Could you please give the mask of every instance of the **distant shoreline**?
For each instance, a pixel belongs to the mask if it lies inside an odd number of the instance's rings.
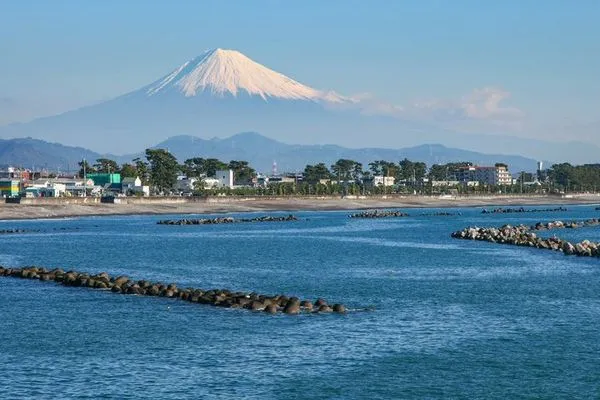
[[[423,196],[383,196],[362,198],[350,197],[343,198],[337,197],[308,198],[300,197],[245,197],[194,199],[178,198],[128,199],[129,204],[106,204],[95,201],[86,202],[85,199],[49,199],[38,202],[34,201],[29,204],[0,204],[0,220],[13,220],[100,216],[187,214],[197,214],[257,212],[308,211],[330,211],[399,208],[431,208],[476,207],[530,206],[551,205],[600,205],[600,195],[585,194],[571,197],[543,196],[477,196],[446,198]]]

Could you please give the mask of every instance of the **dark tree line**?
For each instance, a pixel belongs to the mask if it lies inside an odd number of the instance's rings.
[[[546,179],[558,189],[570,191],[595,191],[600,189],[600,164],[587,164],[574,166],[568,163],[555,164],[543,174],[542,179]]]
[[[325,163],[306,165],[300,181],[293,184],[280,184],[269,193],[276,194],[282,193],[319,194],[344,192],[358,194],[364,191],[364,184],[375,176],[394,177],[397,183],[407,186],[423,186],[423,182],[426,178],[431,181],[458,181],[461,169],[474,165],[469,162],[455,162],[444,164],[434,164],[429,169],[425,163],[412,161],[405,158],[397,163],[385,160],[377,160],[370,163],[365,167],[359,162],[349,159],[340,159],[328,167]],[[236,185],[248,185],[256,175],[256,171],[245,160],[233,160],[225,162],[215,158],[193,157],[180,164],[172,154],[163,149],[146,149],[145,159],[137,158],[120,166],[116,161],[105,158],[97,159],[93,164],[83,161],[79,163],[81,176],[92,173],[119,173],[124,177],[139,177],[144,184],[149,184],[158,192],[169,192],[175,185],[179,174],[185,175],[189,178],[197,178],[214,177],[218,170],[233,170]],[[576,190],[587,191],[600,190],[600,164],[589,164],[574,166],[568,163],[556,164],[537,176],[524,172],[518,173],[517,183],[530,182],[536,178],[549,188],[572,191]]]

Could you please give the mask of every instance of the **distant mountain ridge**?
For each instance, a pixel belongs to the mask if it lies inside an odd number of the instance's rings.
[[[16,139],[0,139],[0,164],[5,165],[20,166],[28,168],[42,169],[40,168],[64,171],[72,171],[78,169],[77,163],[84,159],[93,161],[104,156],[96,152],[80,147],[73,147],[31,138],[18,138]],[[106,157],[113,157],[109,155]]]
[[[269,68],[234,50],[214,49],[195,57],[139,88],[106,101],[27,122],[0,126],[0,138],[13,138],[29,137],[92,149],[100,153],[132,153],[148,147],[175,135],[191,135],[205,138],[218,137],[225,140],[234,132],[256,131],[283,142],[310,145],[332,143],[347,147],[371,147],[395,149],[427,143],[435,143],[482,153],[518,154],[529,157],[577,162],[597,162],[600,148],[593,143],[573,142],[567,137],[561,142],[510,137],[504,134],[462,133],[443,128],[430,119],[404,117],[384,111],[394,105],[386,104],[375,105],[360,96],[348,97],[327,89],[317,89]]]
[[[517,155],[487,154],[460,149],[447,147],[439,144],[425,144],[417,146],[397,149],[371,148],[361,148],[355,149],[334,145],[298,145],[282,143],[254,132],[244,132],[224,139],[216,138],[206,140],[193,136],[181,135],[170,138],[153,147],[168,149],[180,159],[185,159],[193,157],[214,157],[227,161],[232,159],[247,160],[258,170],[267,172],[271,170],[272,165],[275,161],[279,171],[295,171],[302,170],[305,165],[323,162],[330,165],[340,158],[352,159],[362,163],[366,169],[368,163],[377,160],[384,160],[397,162],[405,158],[415,161],[422,161],[429,165],[460,161],[470,161],[479,165],[492,165],[498,162],[506,162],[513,171],[535,171],[537,160]]]
[[[366,148],[353,149],[334,145],[299,145],[282,143],[254,132],[244,132],[224,139],[218,138],[206,139],[185,135],[174,136],[152,147],[167,149],[178,158],[180,162],[193,157],[216,158],[226,161],[235,160],[246,160],[258,171],[269,173],[275,161],[279,172],[291,172],[303,170],[306,165],[322,162],[329,166],[340,158],[352,159],[362,163],[366,169],[369,162],[380,160],[397,162],[405,158],[415,161],[422,161],[429,165],[460,161],[468,161],[481,165],[492,165],[497,162],[506,162],[512,172],[525,171],[534,171],[536,167],[536,160],[516,155],[487,154],[447,147],[437,144],[428,144],[398,149]],[[113,159],[119,163],[128,162],[137,157],[144,158],[144,152],[120,156],[99,153],[79,147],[72,147],[30,138],[18,139],[0,140],[0,164],[8,164],[30,168],[34,167],[65,171],[77,169],[77,163],[84,158],[92,164],[98,158],[104,157]]]

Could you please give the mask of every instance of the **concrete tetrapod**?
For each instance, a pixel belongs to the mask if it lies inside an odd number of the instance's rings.
[[[592,257],[600,257],[600,243],[592,242],[588,240],[584,240],[578,243],[573,243],[556,237],[544,238],[538,237],[535,233],[530,231],[530,227],[523,225],[515,226],[505,225],[499,228],[489,228],[469,227],[451,234],[452,238],[482,241],[520,246],[531,247],[562,252],[566,255],[572,255]]]
[[[51,269],[33,266],[18,268],[12,268],[0,266],[0,277],[9,277],[59,283],[65,286],[82,287],[99,290],[106,290],[114,293],[147,296],[156,296],[215,306],[215,307],[247,309],[256,312],[260,311],[271,314],[282,313],[290,315],[317,312],[335,312],[341,314],[346,313],[346,308],[340,304],[336,304],[332,310],[324,299],[318,299],[314,304],[309,301],[282,295],[271,296],[254,293],[235,292],[225,289],[214,289],[206,290],[195,288],[179,288],[174,283],[166,284],[144,280],[134,280],[126,276],[120,276],[112,277],[106,272],[95,274],[73,271],[65,271],[59,268]]]

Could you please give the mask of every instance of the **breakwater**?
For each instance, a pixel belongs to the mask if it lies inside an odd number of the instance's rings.
[[[497,208],[489,210],[485,209],[482,210],[482,214],[494,214],[517,213],[531,213],[552,212],[563,212],[568,211],[567,208],[561,207],[541,209],[525,209],[523,206],[518,208]]]
[[[367,211],[356,213],[349,215],[350,218],[384,218],[403,217],[407,217],[410,215],[400,211],[382,210],[375,210],[373,211]]]
[[[462,215],[461,213],[447,212],[435,212],[431,213],[424,213],[418,214],[421,216],[458,216]]]
[[[469,227],[451,234],[452,238],[471,240],[484,241],[488,242],[536,248],[562,252],[566,255],[572,255],[594,257],[600,257],[600,244],[587,240],[577,243],[573,243],[556,237],[546,238],[537,237],[536,233],[532,232],[529,226],[523,225],[515,226],[505,225],[499,228],[489,228]]]
[[[591,227],[600,225],[600,219],[595,218],[578,221],[568,221],[564,222],[559,220],[545,223],[539,222],[529,228],[532,230],[547,230],[567,228],[574,229],[586,227]]]
[[[50,232],[65,231],[77,230],[81,229],[78,227],[70,228],[62,227],[60,228],[54,228],[50,230],[34,229],[22,229],[18,228],[12,229],[4,229],[0,230],[0,235],[20,234],[35,233],[46,233]]]
[[[35,230],[19,229],[2,229],[0,232],[1,235],[13,234],[28,233],[36,232],[40,232],[39,230]]]
[[[283,295],[268,296],[255,293],[235,292],[225,289],[216,289],[180,288],[174,283],[167,284],[145,280],[133,280],[126,276],[111,277],[108,273],[91,274],[74,271],[65,271],[59,268],[49,269],[35,266],[19,268],[0,267],[0,276],[60,283],[65,286],[87,288],[101,290],[109,290],[114,293],[147,296],[153,296],[177,299],[190,302],[226,308],[237,308],[272,314],[282,313],[292,315],[304,313],[346,313],[346,306],[338,303],[331,305],[325,300],[320,298],[313,302]]]
[[[160,225],[208,225],[223,224],[242,223],[265,222],[283,222],[296,221],[299,219],[291,214],[287,216],[265,216],[250,218],[219,217],[215,218],[188,219],[170,220],[161,220],[156,223]]]

